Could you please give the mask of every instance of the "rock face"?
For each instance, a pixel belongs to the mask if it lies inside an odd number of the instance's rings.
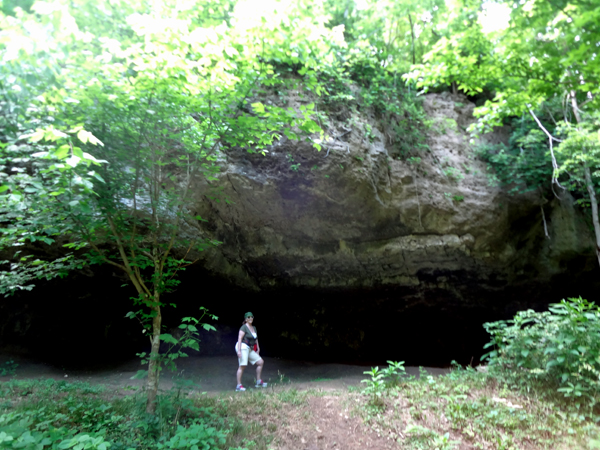
[[[446,94],[427,95],[423,104],[433,123],[426,141],[430,149],[413,156],[412,164],[395,156],[388,136],[378,129],[378,121],[364,113],[343,123],[330,121],[329,139],[320,153],[308,144],[282,140],[265,155],[228,151],[222,158],[217,192],[201,178],[196,183],[190,209],[208,222],[187,223],[181,233],[191,236],[207,236],[223,241],[216,249],[189,256],[200,261],[184,271],[179,289],[164,301],[178,303],[177,310],[163,313],[167,326],[178,326],[177,316],[196,315],[202,305],[218,316],[217,333],[203,333],[202,354],[230,354],[235,365],[233,347],[244,311],[255,313],[263,355],[376,362],[392,359],[418,365],[447,364],[453,359],[465,363],[477,360],[488,337],[481,326],[482,322],[512,317],[517,310],[542,307],[565,297],[582,295],[593,301],[600,284],[590,229],[568,196],[542,204],[540,193],[512,196],[492,182],[492,177],[469,143],[465,128],[471,123],[473,106],[465,98]],[[23,344],[49,354],[53,351],[70,360],[69,352],[96,356],[98,349],[132,355],[143,342],[139,327],[122,317],[131,309],[130,294],[119,287],[125,282],[107,266],[74,275],[68,280],[57,280],[0,304],[0,344]],[[484,138],[495,143],[506,139],[507,130],[500,130]],[[60,309],[47,299],[60,299]]]
[[[338,124],[328,131],[333,135],[320,153],[308,145],[285,141],[271,148],[265,156],[228,152],[218,184],[224,189],[219,202],[206,198],[206,187],[199,182],[194,207],[210,224],[212,234],[224,243],[205,259],[204,265],[237,285],[259,291],[286,287],[309,287],[319,289],[356,289],[410,286],[413,290],[446,289],[467,300],[474,283],[478,285],[477,293],[522,283],[543,283],[564,272],[569,262],[593,271],[590,230],[568,197],[542,205],[540,193],[511,196],[494,183],[483,162],[477,159],[465,129],[472,121],[473,105],[461,97],[445,93],[426,96],[424,106],[433,123],[428,139],[429,150],[422,152],[413,164],[393,157],[387,149],[387,137],[378,130],[376,122],[366,117],[356,118],[351,126]],[[504,139],[504,129],[485,137],[487,141],[497,142]],[[371,128],[370,139],[364,134],[365,124]],[[549,238],[545,238],[543,213],[545,217]],[[188,232],[197,233],[191,224]]]

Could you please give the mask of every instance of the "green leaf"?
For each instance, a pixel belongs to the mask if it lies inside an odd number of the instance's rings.
[[[255,102],[257,103],[252,103],[252,105],[251,105],[254,109],[256,113],[262,114],[265,113],[265,108],[263,104],[259,102]]]
[[[166,333],[160,335],[160,338],[163,342],[168,343],[177,344],[178,342],[179,341],[170,334]]]
[[[29,141],[33,143],[38,142],[43,139],[44,139],[45,135],[45,134],[44,130],[38,129],[30,136],[29,137]]]
[[[70,150],[70,146],[68,145],[61,145],[53,154],[54,156],[59,159],[63,159],[67,157],[69,154]]]
[[[63,441],[58,445],[59,450],[60,449],[67,449],[72,447],[77,444],[77,441],[74,439],[68,439]]]

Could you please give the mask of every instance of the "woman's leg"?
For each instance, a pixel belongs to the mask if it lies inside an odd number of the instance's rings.
[[[240,365],[238,368],[237,373],[237,385],[243,384],[242,383],[242,376],[245,368],[246,368],[245,364],[244,366]]]
[[[261,381],[261,375],[264,363],[264,361],[262,358],[257,362],[256,363],[256,375],[257,383],[260,379]]]

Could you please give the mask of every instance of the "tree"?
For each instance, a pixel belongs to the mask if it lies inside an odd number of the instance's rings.
[[[456,64],[451,72],[461,89],[468,95],[486,89],[494,91],[494,98],[474,110],[480,121],[471,129],[477,133],[486,131],[510,117],[529,115],[543,133],[554,169],[551,180],[552,185],[560,189],[559,175],[569,178],[572,187],[584,186],[591,209],[593,227],[596,238],[596,253],[600,265],[600,226],[597,197],[599,190],[598,182],[600,162],[597,149],[600,144],[591,131],[595,125],[594,113],[599,107],[600,65],[594,49],[600,44],[600,5],[593,2],[561,0],[553,1],[531,0],[520,3],[502,1],[511,16],[507,28],[485,34],[480,22],[474,22],[473,26],[483,37],[486,50],[476,64]],[[415,66],[406,79],[415,80],[423,89],[453,81],[448,74],[438,72],[440,65],[448,64],[447,55],[452,54],[454,46],[449,42],[441,42],[425,58],[427,64]],[[552,118],[555,130],[563,135],[554,135],[538,118],[537,110],[557,100],[563,106],[559,119]],[[474,17],[480,16],[483,3],[467,1],[460,6]],[[467,47],[472,55],[478,52],[464,36],[459,35],[458,44]],[[566,164],[560,169],[561,157]]]
[[[66,237],[73,254],[49,262],[27,254],[18,254],[0,280],[4,292],[26,288],[30,279],[63,275],[70,269],[91,263],[109,263],[123,272],[139,294],[134,300],[145,309],[135,314],[144,320],[150,339],[147,412],[155,412],[160,369],[159,342],[173,338],[162,332],[163,295],[177,285],[176,273],[186,265],[185,250],[200,250],[219,243],[208,237],[183,237],[182,225],[203,220],[188,208],[190,193],[199,175],[211,180],[218,167],[218,154],[224,150],[262,152],[284,135],[291,139],[309,138],[320,131],[309,103],[298,110],[260,102],[260,96],[274,85],[283,84],[274,68],[281,65],[295,67],[303,76],[304,85],[318,96],[320,89],[314,68],[331,59],[330,44],[340,38],[324,27],[325,16],[317,3],[303,1],[248,18],[243,3],[221,2],[182,5],[174,0],[148,6],[145,1],[100,3],[83,0],[33,3],[30,13],[15,9],[15,16],[1,16],[0,29],[2,116],[1,124],[3,171],[0,211],[4,225],[1,247],[14,250],[23,244],[40,241],[49,244]],[[215,10],[225,21],[214,22]]]
[[[396,73],[400,76],[409,69],[411,64],[421,63],[423,55],[440,37],[438,28],[439,18],[444,9],[444,2],[434,0],[423,2],[411,0],[393,1],[374,1],[356,2],[352,0],[327,0],[327,9],[331,15],[330,26],[344,26],[344,32],[349,48],[348,55],[352,58],[365,61],[376,60],[378,64]]]

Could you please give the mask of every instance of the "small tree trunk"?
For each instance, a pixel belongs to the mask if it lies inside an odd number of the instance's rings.
[[[160,344],[161,324],[162,320],[159,299],[155,295],[154,302],[152,309],[155,313],[152,324],[152,341],[148,368],[147,397],[146,412],[149,414],[155,414],[156,410],[156,400],[158,391],[160,371],[159,352]]]
[[[416,64],[415,47],[415,35],[414,26],[410,12],[409,11],[408,15],[411,31],[411,42],[412,60],[412,64],[415,65]]]

